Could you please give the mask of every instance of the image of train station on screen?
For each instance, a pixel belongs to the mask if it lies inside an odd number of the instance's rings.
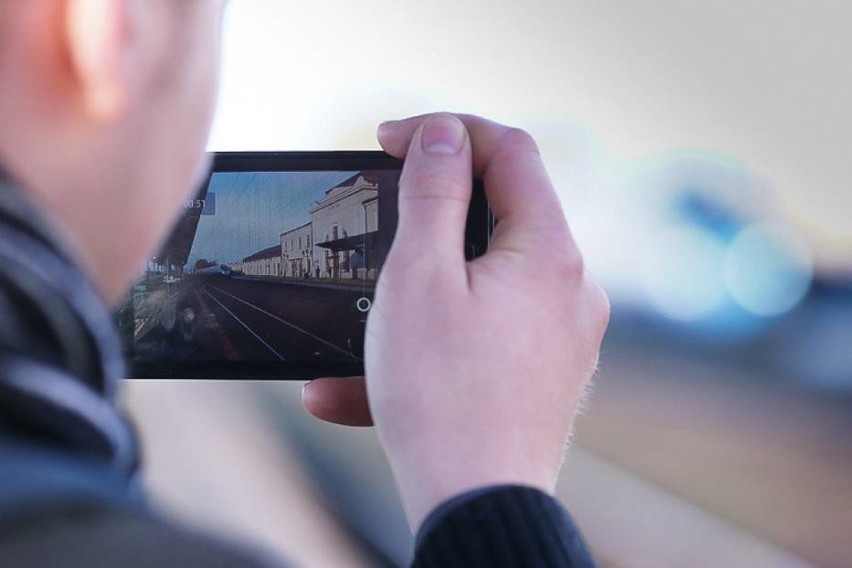
[[[384,250],[379,242],[379,185],[388,181],[386,172],[222,172],[213,174],[206,192],[200,198],[187,200],[185,214],[165,248],[147,263],[145,273],[133,291],[134,320],[133,357],[140,361],[350,361],[362,358],[364,328]]]

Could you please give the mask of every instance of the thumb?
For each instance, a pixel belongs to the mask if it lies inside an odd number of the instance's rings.
[[[373,422],[371,416],[364,377],[351,377],[347,378],[319,378],[308,383],[304,386],[302,394],[302,403],[305,409],[316,418],[328,422],[349,426],[372,426]]]
[[[464,263],[464,235],[472,188],[472,156],[470,139],[464,124],[452,114],[438,114],[428,118],[421,124],[412,137],[401,176],[398,202],[399,222],[391,253],[413,261],[410,265],[428,266],[439,260]],[[386,131],[395,127],[392,122],[382,127]],[[383,132],[381,137],[387,139],[387,132]]]

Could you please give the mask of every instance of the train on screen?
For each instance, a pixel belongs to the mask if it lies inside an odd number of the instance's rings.
[[[218,264],[220,265],[211,266],[206,268],[194,270],[193,274],[199,276],[210,276],[214,275],[225,276],[232,276],[232,269],[228,265],[224,264]]]

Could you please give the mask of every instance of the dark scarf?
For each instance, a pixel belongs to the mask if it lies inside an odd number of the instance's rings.
[[[125,374],[119,339],[110,313],[87,278],[75,264],[52,228],[18,188],[0,172],[0,430],[5,438],[22,439],[105,461],[120,471],[132,473],[138,464],[134,434],[114,406],[118,383]]]

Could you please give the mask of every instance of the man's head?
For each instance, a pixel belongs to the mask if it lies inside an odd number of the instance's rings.
[[[106,299],[117,301],[145,257],[156,247],[175,219],[181,200],[191,192],[200,169],[213,112],[218,75],[222,0],[0,0],[0,166],[18,180],[55,220]]]

